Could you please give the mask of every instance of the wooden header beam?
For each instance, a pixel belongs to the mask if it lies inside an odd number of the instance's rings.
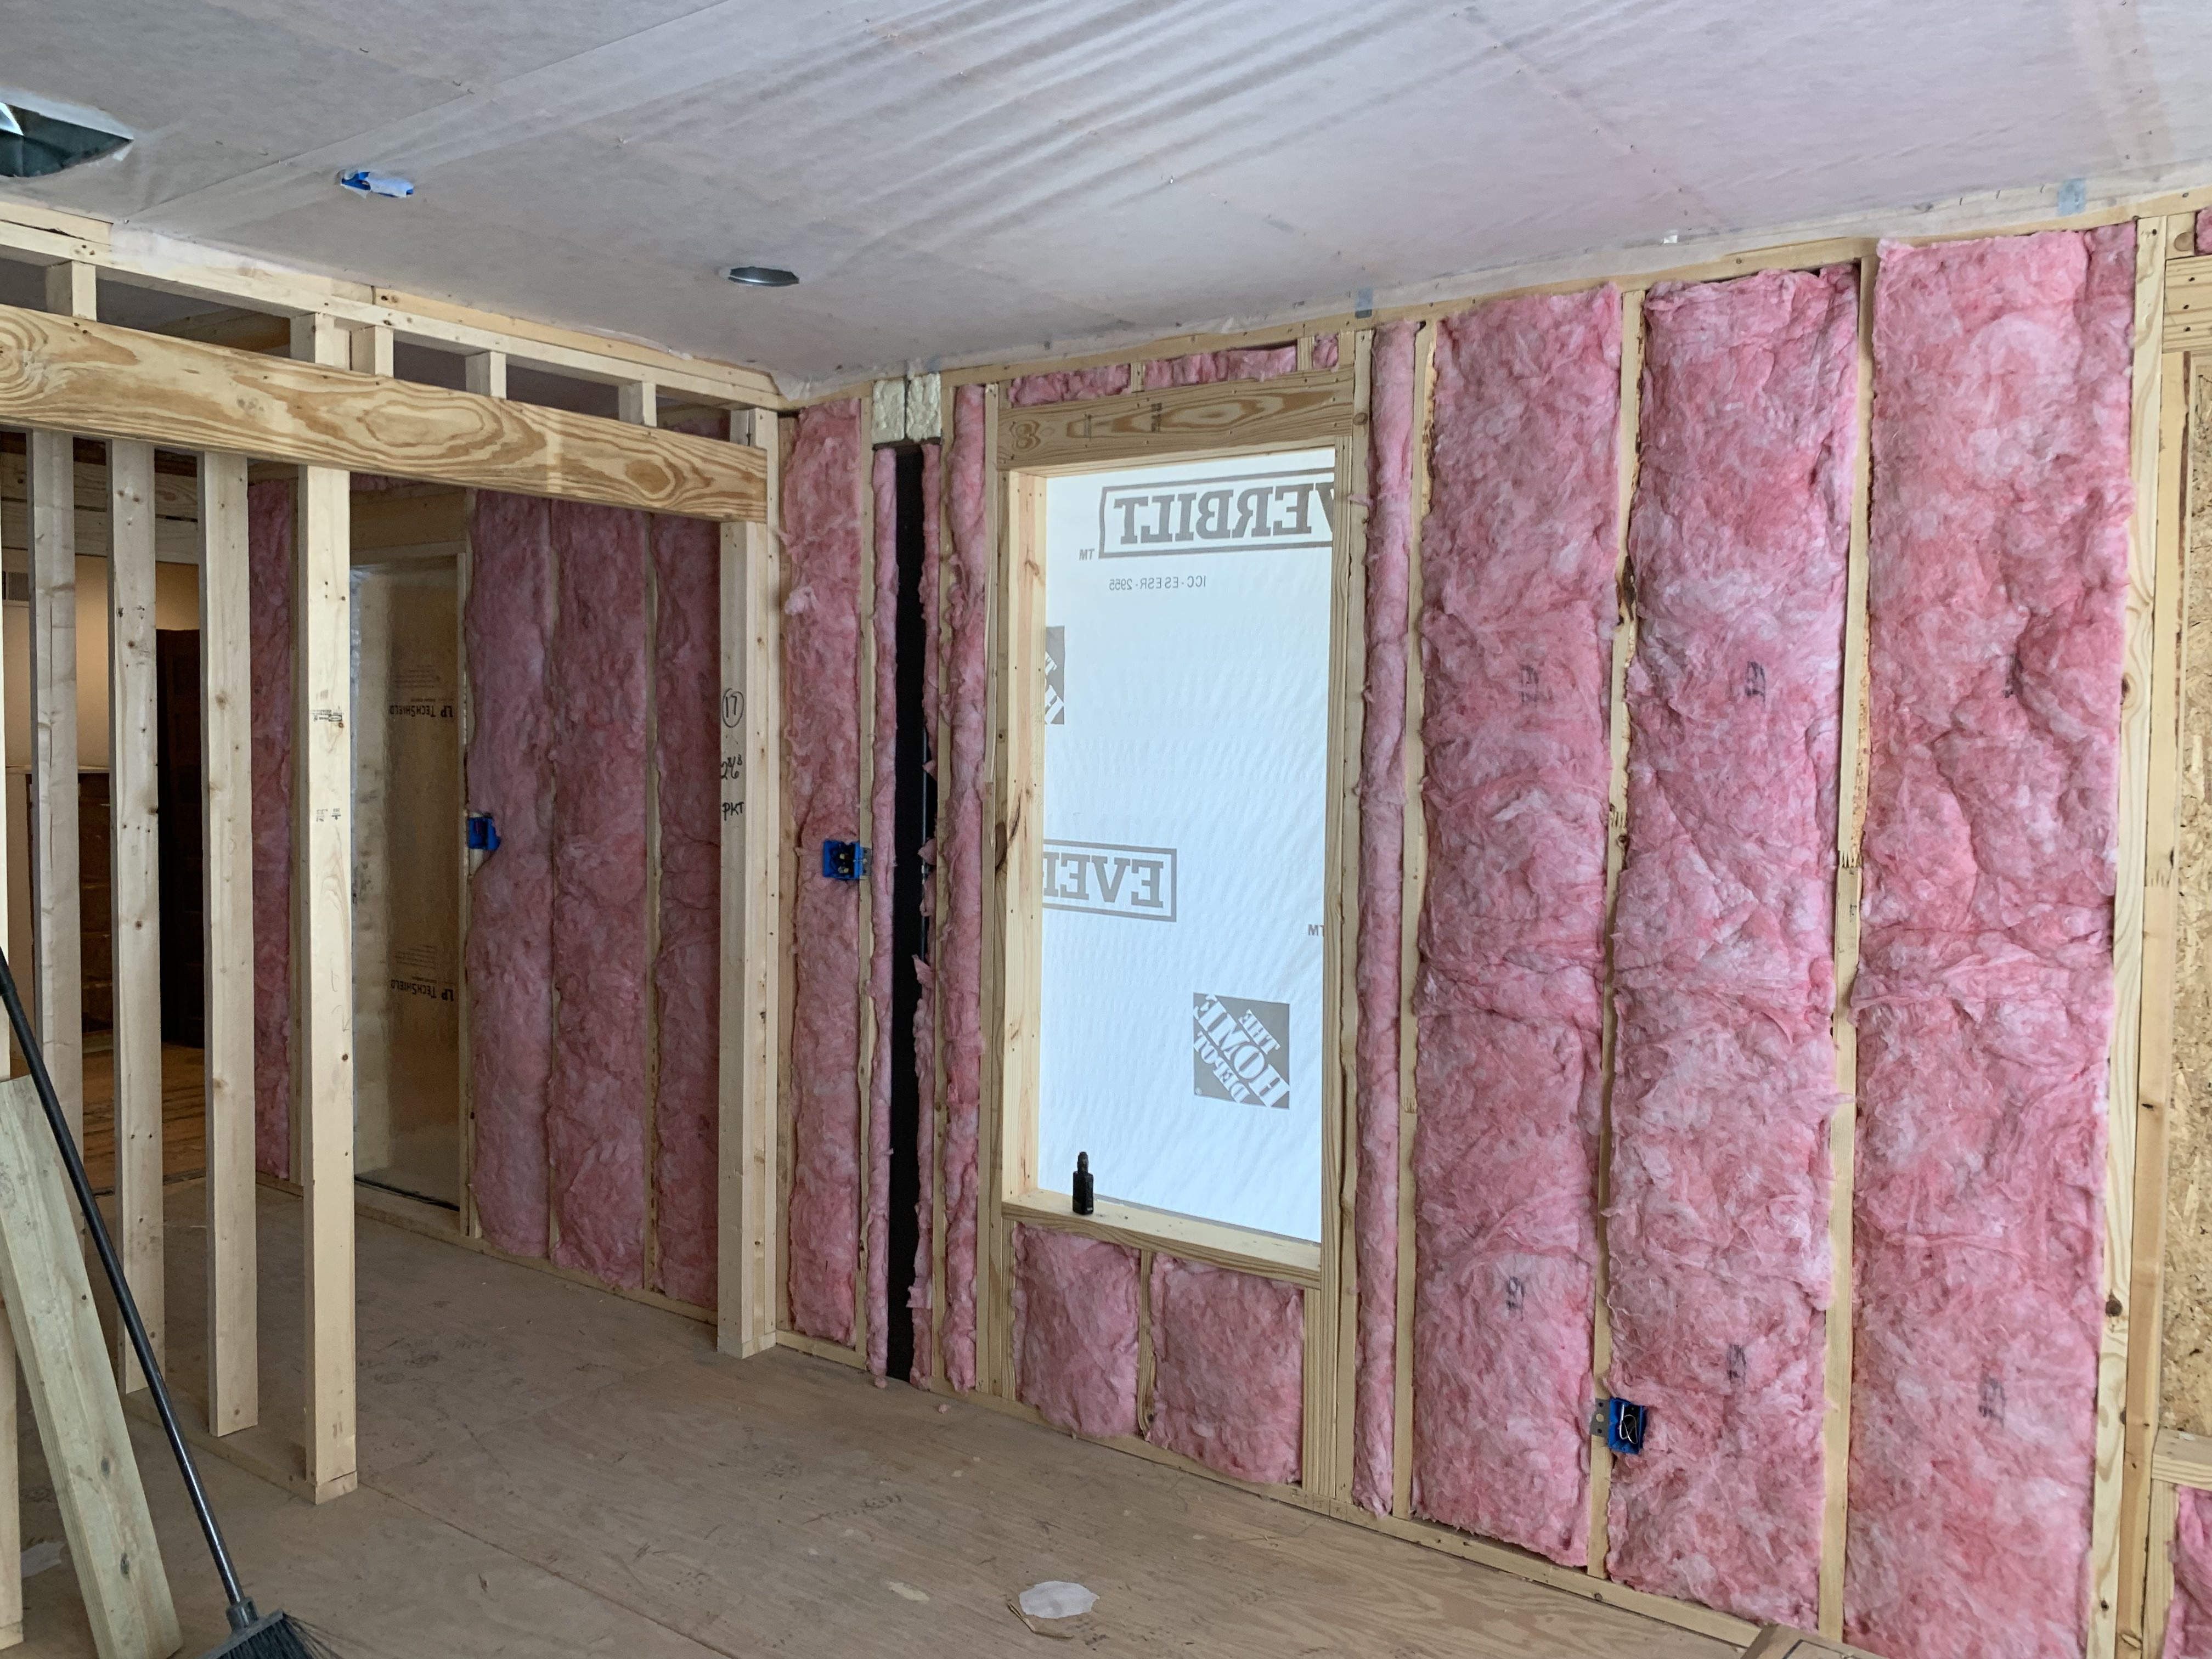
[[[0,422],[256,456],[296,464],[385,473],[456,484],[719,520],[764,520],[765,463],[759,449],[560,410],[0,306]]]
[[[1270,446],[1328,445],[1353,426],[1354,378],[1349,361],[1341,369],[1284,375],[1265,381],[1223,382],[1007,410],[1002,416],[996,456],[1001,468],[1025,470],[1167,459],[1198,459],[1219,450]]]

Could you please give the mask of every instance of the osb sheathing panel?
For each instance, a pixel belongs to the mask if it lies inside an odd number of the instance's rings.
[[[2165,1312],[2164,1421],[2192,1433],[2212,1434],[2212,799],[2208,799],[2208,749],[2212,749],[2212,361],[2202,355],[2191,357],[2185,555],[2186,624],[2183,641],[2175,1027],[2172,1102],[2168,1126],[2168,1212],[2163,1302]]]

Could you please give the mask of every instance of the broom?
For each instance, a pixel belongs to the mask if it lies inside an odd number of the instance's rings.
[[[59,1104],[39,1044],[27,1019],[5,952],[0,951],[0,1000],[27,1060],[33,1082],[114,1297],[223,1588],[231,1635],[203,1659],[327,1659],[328,1650],[307,1629],[281,1610],[263,1615],[243,1590],[185,1439],[147,1333]]]

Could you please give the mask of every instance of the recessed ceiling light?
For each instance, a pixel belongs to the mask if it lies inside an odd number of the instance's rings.
[[[785,269],[758,265],[741,265],[729,268],[726,273],[728,280],[737,284],[769,288],[778,288],[796,285],[799,280],[795,273]]]
[[[0,177],[25,178],[46,176],[123,147],[131,142],[128,137],[49,116],[24,106],[0,104]]]

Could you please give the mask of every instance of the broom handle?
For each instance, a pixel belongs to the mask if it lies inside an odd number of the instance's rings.
[[[38,1042],[24,1012],[18,988],[3,950],[0,951],[0,1001],[4,1001],[8,1020],[23,1049],[33,1082],[141,1367],[147,1380],[159,1416],[231,1606],[237,1607],[246,1599],[182,1432],[141,1315],[130,1289],[62,1111]]]

